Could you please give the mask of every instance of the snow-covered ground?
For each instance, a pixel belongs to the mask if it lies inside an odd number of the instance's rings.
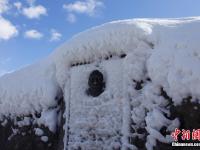
[[[137,130],[144,127],[148,135],[146,142],[147,149],[150,150],[156,145],[156,140],[167,143],[172,140],[170,135],[165,137],[159,132],[163,125],[167,126],[167,131],[173,131],[179,124],[178,119],[170,120],[166,118],[164,114],[169,114],[169,110],[166,108],[168,101],[159,93],[162,87],[172,99],[175,105],[180,104],[185,97],[192,96],[192,100],[200,99],[200,41],[200,17],[193,17],[191,18],[169,19],[134,19],[110,22],[100,26],[90,29],[75,36],[57,49],[50,55],[42,61],[18,71],[5,75],[0,78],[0,116],[22,116],[37,112],[43,112],[39,121],[52,128],[52,119],[57,116],[47,108],[57,106],[56,97],[63,92],[66,105],[66,110],[65,114],[66,122],[65,127],[66,131],[65,142],[66,146],[70,149],[76,148],[80,146],[84,149],[111,149],[111,147],[119,148],[117,147],[136,149],[136,145],[131,144],[129,138],[137,136],[142,139],[144,134],[135,133],[131,132],[131,128]],[[88,79],[90,72],[96,69],[100,70],[104,74],[106,85],[105,91],[98,97],[94,98],[86,94]],[[142,87],[138,90],[136,87],[138,82],[142,82]],[[126,58],[120,58],[121,54],[126,54]]]

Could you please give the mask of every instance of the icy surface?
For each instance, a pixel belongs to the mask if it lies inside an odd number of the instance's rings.
[[[136,19],[112,22],[90,29],[75,36],[60,47],[43,61],[20,70],[0,77],[0,116],[21,116],[37,112],[43,112],[39,123],[44,124],[54,132],[56,125],[52,123],[57,117],[54,111],[48,111],[48,108],[53,107],[57,104],[56,96],[63,92],[66,105],[65,120],[66,118],[64,143],[66,148],[75,149],[79,147],[89,150],[93,148],[106,149],[123,147],[121,149],[137,149],[137,146],[130,142],[130,139],[137,137],[144,140],[144,135],[148,135],[146,138],[146,148],[150,150],[156,145],[156,140],[166,143],[171,141],[170,136],[163,136],[160,132],[163,125],[167,126],[167,131],[172,132],[179,124],[178,119],[170,120],[164,116],[169,115],[169,111],[166,107],[168,102],[161,94],[162,87],[171,98],[175,105],[181,104],[183,98],[192,95],[193,100],[200,99],[200,41],[200,17],[195,17],[191,18],[171,19]],[[95,98],[89,97],[85,92],[87,89],[87,82],[89,74],[93,69],[98,69],[103,72],[106,80],[106,89],[99,97]],[[126,58],[120,58],[121,54],[126,54]],[[141,129],[146,131],[140,134]]]

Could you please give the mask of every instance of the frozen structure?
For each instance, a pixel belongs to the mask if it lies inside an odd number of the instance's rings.
[[[200,95],[200,17],[194,17],[192,18],[170,19],[134,19],[107,23],[78,34],[61,46],[45,59],[35,64],[9,74],[4,75],[0,79],[0,146],[2,150],[119,150],[146,150],[173,149],[170,145],[173,140],[170,134],[175,128],[186,129],[197,129],[200,125],[200,107],[199,103]]]

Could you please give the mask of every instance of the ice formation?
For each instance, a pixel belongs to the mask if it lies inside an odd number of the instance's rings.
[[[75,36],[70,40],[65,43],[44,60],[21,70],[5,75],[0,78],[0,116],[22,116],[37,112],[43,112],[41,117],[35,121],[44,124],[54,132],[55,125],[53,120],[57,117],[53,110],[48,112],[48,108],[57,106],[56,96],[63,94],[66,106],[66,108],[64,116],[66,120],[65,127],[65,138],[64,136],[65,149],[77,149],[80,147],[85,150],[96,149],[136,149],[139,147],[131,140],[137,137],[142,140],[146,137],[146,149],[151,150],[156,146],[156,141],[167,143],[172,140],[170,135],[164,136],[159,132],[164,125],[167,126],[167,131],[172,132],[174,128],[179,126],[179,120],[165,118],[169,113],[167,106],[169,102],[166,98],[161,95],[161,89],[165,91],[172,100],[175,106],[181,104],[183,98],[191,96],[193,101],[200,98],[200,41],[200,17],[190,17],[192,18],[169,19],[134,19],[110,22],[83,32]],[[96,69],[100,70],[103,73],[106,84],[105,90],[100,96],[96,97],[88,96],[86,93],[89,73]],[[42,140],[48,141],[48,137],[42,137]],[[36,134],[40,134],[38,129]]]

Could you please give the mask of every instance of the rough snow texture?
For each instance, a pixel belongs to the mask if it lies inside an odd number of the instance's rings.
[[[5,75],[0,79],[0,115],[7,115],[5,116],[12,115],[10,116],[15,115],[21,116],[29,114],[36,112],[40,112],[44,109],[46,109],[53,106],[56,106],[57,102],[55,100],[57,95],[59,91],[58,84],[56,81],[55,76],[55,65],[46,61],[44,61],[36,64],[18,71]]]
[[[39,63],[25,68],[16,72],[1,77],[0,82],[0,114],[13,116],[29,114],[36,111],[40,112],[56,105],[56,96],[63,91],[66,104],[66,110],[65,114],[66,120],[65,129],[66,134],[64,138],[65,148],[74,149],[80,147],[84,149],[116,149],[120,147],[123,149],[137,149],[139,145],[129,142],[135,138],[144,139],[146,134],[146,149],[151,150],[156,144],[156,140],[167,143],[173,140],[168,136],[164,136],[159,132],[163,125],[167,126],[167,131],[171,131],[180,124],[177,119],[171,120],[167,119],[164,115],[169,115],[169,111],[166,107],[168,102],[161,94],[161,87],[165,90],[176,105],[180,104],[183,98],[192,95],[193,100],[200,99],[200,41],[200,18],[195,17],[193,18],[171,19],[160,20],[158,19],[137,19],[111,22],[84,32],[79,34],[61,46],[46,59]],[[90,71],[97,69],[102,71],[106,79],[106,91],[96,98],[89,97],[85,92],[87,88],[87,81]],[[48,118],[55,118],[45,114],[47,121],[43,118],[43,123],[53,128],[49,123]],[[126,58],[120,58],[121,54],[126,54]],[[143,132],[139,132],[142,128]]]
[[[69,130],[68,149],[78,149],[79,146],[83,149],[99,149],[99,148],[106,149],[111,149],[115,146],[116,148],[120,147],[120,143],[122,122],[122,112],[123,96],[122,92],[123,78],[123,68],[122,61],[118,60],[113,60],[100,63],[98,67],[92,64],[87,65],[83,65],[79,67],[75,67],[71,69],[71,90],[70,107]],[[102,68],[101,72],[102,71],[105,77],[106,87],[106,91],[99,96],[95,98],[86,94],[86,91],[88,87],[87,83],[89,74],[96,68]]]

